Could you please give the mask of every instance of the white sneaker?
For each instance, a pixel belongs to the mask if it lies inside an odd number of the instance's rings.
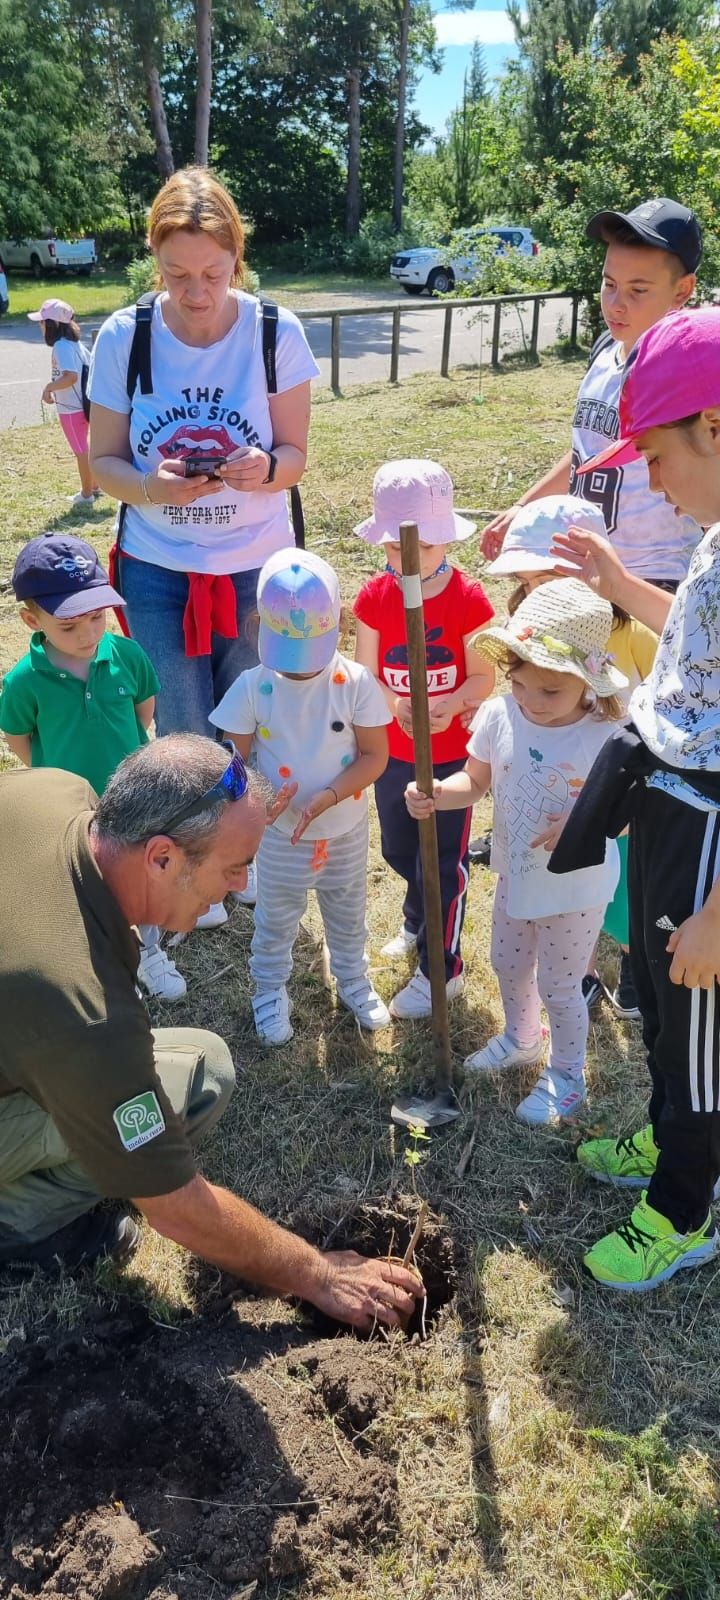
[[[196,920],[195,930],[208,930],[217,928],[225,924],[228,920],[228,914],[223,902],[219,902],[211,905],[208,911]]]
[[[290,1005],[286,987],[265,991],[255,996],[252,1002],[255,1026],[258,1037],[267,1045],[279,1046],[289,1041],[293,1036],[294,1031],[289,1020]]]
[[[403,925],[398,933],[385,944],[380,951],[381,956],[388,959],[397,959],[413,951],[417,945],[417,935]]]
[[[391,1017],[387,1007],[364,975],[342,986],[338,983],[337,990],[338,1000],[355,1015],[361,1027],[371,1032],[390,1025]]]
[[[80,507],[90,507],[94,506],[95,500],[95,496],[94,492],[86,496],[80,491],[73,495],[66,497],[72,505]]]
[[[587,1099],[587,1090],[584,1077],[571,1077],[548,1066],[542,1074],[531,1092],[516,1109],[515,1116],[522,1122],[532,1126],[548,1125],[560,1120],[570,1118],[580,1109]]]
[[[491,1038],[483,1048],[467,1057],[464,1062],[464,1070],[481,1072],[490,1071],[499,1071],[518,1066],[533,1065],[541,1060],[544,1048],[544,1042],[542,1038],[530,1047],[521,1047],[512,1040],[507,1033]]]
[[[141,948],[138,972],[138,978],[150,994],[160,999],[172,1001],[183,997],[187,991],[186,982],[174,963],[159,945]]]
[[[389,1009],[391,1016],[402,1019],[427,1017],[432,1014],[431,992],[429,979],[418,968],[407,985],[400,990],[391,1000]],[[448,1002],[464,992],[464,975],[461,974],[447,981],[446,988]]]
[[[247,866],[247,883],[245,889],[240,891],[231,891],[231,898],[237,903],[252,906],[256,905],[257,895],[257,869],[254,861]]]

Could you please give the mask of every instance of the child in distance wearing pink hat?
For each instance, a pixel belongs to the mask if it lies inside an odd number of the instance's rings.
[[[405,619],[400,587],[400,522],[413,521],[418,525],[424,606],[433,766],[444,777],[464,766],[469,715],[493,691],[494,671],[471,647],[470,637],[495,614],[481,584],[447,562],[447,550],[472,536],[476,525],[454,512],[452,479],[441,465],[429,460],[404,459],[385,463],[374,476],[374,514],[354,529],[360,538],[382,549],[387,566],[362,586],[354,605],[357,627],[356,658],[377,678],[393,717],[389,730],[390,759],[374,785],[384,859],[406,883],[402,927],[381,953],[391,959],[417,950],[418,970],[390,1003],[391,1015],[401,1018],[427,1017],[431,1010],[418,831],[404,804],[405,786],[415,776]],[[448,999],[461,995],[464,985],[460,940],[465,910],[469,868],[468,852],[471,812],[467,810],[437,817]]]
[[[43,390],[42,399],[46,405],[55,405],[61,428],[77,461],[81,490],[71,498],[74,506],[90,508],[101,491],[94,482],[89,463],[88,446],[88,424],[83,403],[83,370],[86,377],[90,361],[90,352],[81,340],[81,333],[71,306],[59,298],[47,298],[38,311],[27,314],[29,320],[39,323],[45,343],[52,349],[52,377]]]

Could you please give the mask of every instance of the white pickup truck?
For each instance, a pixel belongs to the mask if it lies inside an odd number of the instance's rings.
[[[0,253],[6,269],[30,272],[37,279],[47,273],[60,272],[76,272],[81,275],[89,275],[96,263],[95,239],[83,239],[72,241],[61,241],[52,233],[38,239],[15,241],[0,241]]]

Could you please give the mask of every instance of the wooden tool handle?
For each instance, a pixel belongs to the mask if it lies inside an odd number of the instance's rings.
[[[422,586],[420,576],[418,528],[414,523],[404,522],[400,526],[402,581],[406,625],[416,779],[420,791],[431,797],[433,792],[433,777]],[[450,1090],[452,1067],[449,1036],[443,926],[436,819],[434,815],[418,822],[432,1009],[432,1028],[436,1066],[435,1084],[438,1093]]]

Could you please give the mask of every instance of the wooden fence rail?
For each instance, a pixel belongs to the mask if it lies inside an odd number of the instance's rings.
[[[331,324],[331,388],[336,395],[340,395],[341,323],[343,318],[390,315],[392,320],[389,382],[398,383],[400,348],[401,320],[403,313],[442,313],[444,318],[440,374],[446,378],[449,372],[453,317],[455,312],[478,308],[492,310],[491,367],[498,369],[500,362],[500,344],[503,310],[528,304],[533,307],[529,349],[530,355],[537,355],[541,305],[547,301],[563,299],[572,301],[570,343],[573,348],[577,345],[579,310],[582,297],[579,293],[558,290],[532,294],[517,294],[489,297],[431,299],[423,302],[414,299],[411,304],[392,302],[329,310],[308,311],[296,313],[302,323],[329,319]]]

